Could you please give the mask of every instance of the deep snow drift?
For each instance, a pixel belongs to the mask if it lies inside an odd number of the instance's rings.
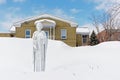
[[[33,49],[32,39],[28,39],[8,38],[0,38],[0,73],[2,76],[0,79],[5,80],[34,80],[59,80],[120,80],[120,75],[119,77],[120,71],[120,51],[119,53],[120,46],[120,42],[116,41],[112,42],[108,42],[102,43],[96,46],[75,47],[70,47],[63,43],[64,42],[49,40],[48,44],[47,53],[46,68],[46,72],[34,73],[33,72],[33,52],[32,54]]]
[[[14,38],[0,38],[0,72],[2,71],[7,72],[11,72],[9,71],[16,72],[32,72],[33,68],[32,64],[33,60],[32,61],[33,56],[32,54],[33,50],[32,45],[32,40],[28,39],[29,40]]]

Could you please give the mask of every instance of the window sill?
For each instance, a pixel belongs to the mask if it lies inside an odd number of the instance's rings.
[[[67,40],[67,38],[63,39],[60,40]]]

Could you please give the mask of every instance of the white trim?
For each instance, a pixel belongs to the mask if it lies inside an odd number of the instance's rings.
[[[52,39],[51,30],[52,32],[51,27],[51,25],[50,28],[50,39]]]
[[[48,22],[53,24],[51,26],[55,27],[56,23],[55,21],[47,19],[43,19],[35,21],[35,26],[37,23],[41,23]]]
[[[46,19],[40,19],[42,20],[38,20],[34,22],[35,26],[37,23],[41,23],[42,24],[44,28],[55,27],[56,27],[55,24],[56,26],[56,22],[52,20]]]
[[[53,40],[55,40],[55,26],[53,29]]]
[[[58,20],[69,23],[71,26],[72,27],[78,27],[78,24],[72,21],[67,20],[54,16],[48,14],[44,14],[42,15],[33,17],[25,19],[22,20],[14,23],[13,25],[16,27],[21,27],[21,24],[27,21],[30,21],[35,20],[41,18],[50,18]]]
[[[61,38],[62,39],[67,39],[67,29],[62,29],[60,30]]]
[[[31,38],[31,29],[25,29],[25,38]],[[30,35],[26,35],[26,31],[30,31]]]

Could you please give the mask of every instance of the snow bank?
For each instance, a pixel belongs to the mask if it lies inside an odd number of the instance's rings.
[[[54,72],[48,72],[42,73],[44,72],[38,73],[40,72],[32,73],[34,72],[30,73],[31,72],[27,73],[29,72],[26,73],[14,72],[6,72],[8,73],[3,72],[1,73],[0,71],[0,76],[1,74],[0,79],[1,80],[75,80],[74,76],[72,76],[69,72],[65,71],[58,71]]]
[[[39,80],[37,79],[46,80],[120,80],[119,73],[120,75],[120,55],[119,51],[120,47],[120,42],[118,41],[101,43],[101,44],[95,46],[77,47],[70,47],[65,44],[64,43],[59,41],[49,40],[48,44],[46,62],[46,71],[44,72],[36,73],[32,72],[33,70],[33,65],[32,60],[33,62],[32,55],[33,57],[32,50],[33,52],[32,45],[32,41],[31,39],[27,39],[9,38],[0,38],[0,75],[2,75],[0,78],[2,80],[9,80],[7,79],[14,80]]]
[[[76,79],[74,80],[120,80],[119,73],[120,75],[120,62],[119,64],[120,59],[120,55],[119,51],[120,47],[120,42],[118,41],[113,41],[111,42],[105,42],[95,46],[93,46],[79,47],[75,48],[63,46],[61,48],[59,45],[59,49],[53,44],[52,43],[52,42],[49,44],[47,56],[47,65],[46,69],[51,71],[55,71],[62,70],[67,71],[73,75]]]
[[[32,63],[33,62],[32,55],[33,50],[32,47],[32,41],[31,39],[27,39],[26,41],[26,39],[10,38],[0,38],[0,73],[1,71],[4,72],[32,72],[33,68]]]

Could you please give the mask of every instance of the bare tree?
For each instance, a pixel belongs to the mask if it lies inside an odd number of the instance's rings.
[[[89,19],[91,19],[93,23],[92,23],[95,27],[98,33],[99,33],[100,29],[99,31],[99,20],[97,16],[95,15],[91,15],[93,16]]]
[[[106,35],[103,35],[106,36],[107,36],[106,39],[108,41],[112,40],[112,35],[113,35],[120,30],[120,4],[118,4],[114,6],[113,7],[106,11],[102,14],[100,15],[102,16],[97,17],[99,16],[92,16],[93,25],[96,27],[98,34],[99,32],[100,30],[99,29],[100,25],[99,27],[100,24],[104,29],[106,33]],[[100,39],[101,36],[103,37],[104,36],[102,35],[98,35]]]
[[[112,35],[114,35],[120,28],[120,24],[119,26],[120,22],[120,18],[119,20],[120,14],[120,5],[115,5],[115,6],[111,8],[104,14],[103,15],[102,20],[101,18],[101,23],[106,32],[107,36],[108,36],[107,39],[108,40],[112,40]]]

